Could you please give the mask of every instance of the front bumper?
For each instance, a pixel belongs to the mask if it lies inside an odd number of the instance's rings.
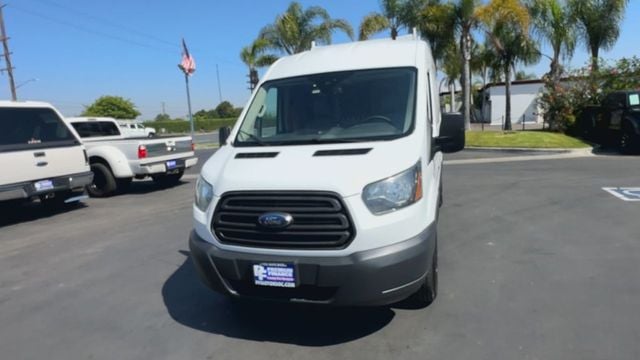
[[[198,273],[203,282],[214,290],[230,296],[296,302],[305,302],[345,306],[350,305],[380,306],[390,304],[405,299],[416,291],[422,284],[431,266],[436,240],[435,223],[416,236],[386,247],[354,253],[348,256],[332,257],[310,256],[274,256],[223,250],[204,240],[195,232],[191,233],[189,242],[191,255]],[[264,287],[253,285],[252,264],[265,263],[293,263],[298,280],[297,287],[292,289]]]
[[[91,184],[93,179],[93,173],[89,171],[89,172],[80,173],[45,179],[40,179],[32,181],[5,185],[0,186],[0,201],[6,200],[23,199],[65,191],[76,191],[83,190],[86,186]],[[53,183],[53,188],[45,190],[38,191],[35,186],[35,183],[42,180],[49,180]]]

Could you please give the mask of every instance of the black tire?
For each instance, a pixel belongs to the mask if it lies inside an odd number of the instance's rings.
[[[180,182],[180,180],[184,174],[184,170],[180,170],[179,172],[171,174],[165,174],[153,175],[152,178],[155,183],[161,186],[166,187],[174,186]]]
[[[622,130],[620,137],[620,145],[619,143],[620,151],[624,154],[637,154],[639,150],[640,146],[640,141],[639,137],[635,132],[630,126],[625,126]]]
[[[101,163],[94,163],[90,165],[92,171],[94,175],[93,183],[87,187],[87,191],[91,197],[108,197],[114,194],[117,188],[117,182],[108,166]]]
[[[148,136],[148,138],[153,138],[157,135],[154,133],[149,133]]]
[[[436,238],[436,243],[435,247],[432,261],[432,265],[423,284],[417,292],[413,294],[411,299],[414,304],[419,307],[426,307],[432,304],[435,299],[436,299],[438,290],[438,257],[437,236]]]

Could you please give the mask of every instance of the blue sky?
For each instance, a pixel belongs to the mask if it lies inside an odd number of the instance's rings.
[[[87,105],[101,95],[107,94],[124,96],[134,101],[147,120],[162,111],[161,103],[165,102],[167,112],[173,116],[184,116],[187,112],[184,79],[176,66],[180,60],[180,38],[185,37],[198,66],[197,73],[190,79],[194,111],[204,108],[213,108],[219,101],[216,64],[219,68],[223,98],[241,107],[249,96],[246,83],[246,68],[239,59],[240,49],[256,37],[261,27],[273,21],[275,17],[287,7],[289,0],[242,0],[226,1],[194,0],[178,2],[165,0],[121,0],[99,1],[73,0],[9,0],[4,12],[15,69],[15,77],[18,84],[36,77],[38,81],[26,83],[18,89],[19,99],[50,101],[66,115],[77,115]],[[630,1],[619,41],[612,51],[601,53],[604,58],[613,59],[625,56],[640,55],[637,37],[640,32],[640,1]],[[304,6],[319,5],[327,9],[333,17],[347,19],[355,29],[363,16],[380,8],[378,0],[303,1]],[[580,45],[571,63],[575,67],[585,64],[588,57],[584,47]],[[6,75],[0,75],[0,99],[10,98]],[[527,70],[540,75],[548,71],[548,60],[543,58],[539,64]],[[343,34],[336,34],[333,42],[343,42],[348,40]],[[542,52],[551,53],[544,46]]]

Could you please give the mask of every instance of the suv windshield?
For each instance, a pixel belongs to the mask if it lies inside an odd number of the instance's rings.
[[[413,128],[416,85],[416,70],[412,68],[383,69],[352,71],[318,74],[266,82],[258,91],[246,114],[235,141],[234,145],[241,146],[352,142],[395,139],[411,132]]]
[[[61,146],[66,146],[78,144],[78,141],[56,113],[52,109],[46,108],[0,108],[0,151],[4,151]]]

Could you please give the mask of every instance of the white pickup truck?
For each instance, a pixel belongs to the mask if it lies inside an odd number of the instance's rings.
[[[146,127],[142,124],[131,120],[118,120],[121,132],[124,136],[128,138],[145,137],[155,137],[157,133],[155,128]]]
[[[84,188],[92,182],[93,176],[89,168],[87,155],[76,133],[64,123],[61,116],[50,104],[37,102],[20,102],[0,101],[0,170],[0,201],[28,201],[39,198],[44,205],[58,206],[77,201],[85,197]]]
[[[191,136],[152,138],[154,139],[136,138],[126,138],[121,132],[115,119],[101,118],[75,117],[66,119],[80,136],[87,150],[90,166],[94,176],[94,180],[88,191],[91,196],[98,197],[106,197],[112,195],[117,191],[125,191],[133,178],[142,179],[149,176],[156,182],[166,187],[178,183],[187,168],[192,167],[197,163],[197,159],[194,155],[194,147]]]

